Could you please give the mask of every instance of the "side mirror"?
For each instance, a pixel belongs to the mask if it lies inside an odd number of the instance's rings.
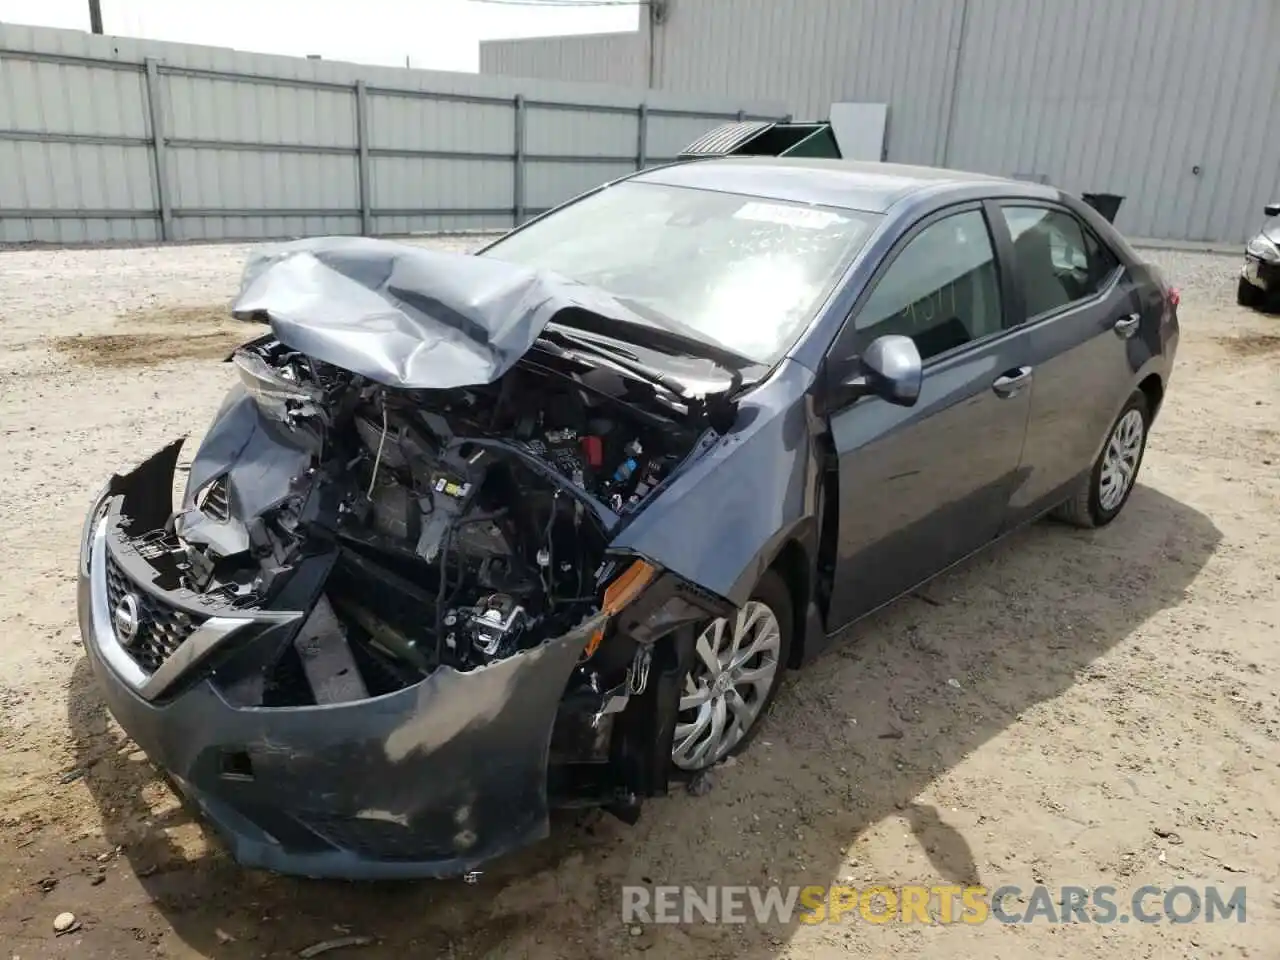
[[[1272,203],[1266,205],[1264,208],[1264,213],[1268,218],[1273,217],[1280,216],[1280,203]]]
[[[898,335],[887,335],[878,338],[866,347],[858,361],[858,369],[845,381],[845,385],[863,395],[875,395],[891,403],[903,406],[913,406],[919,398],[922,382],[922,360],[916,346],[910,337]]]

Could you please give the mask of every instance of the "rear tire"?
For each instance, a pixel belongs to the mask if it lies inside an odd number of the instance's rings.
[[[1265,304],[1268,295],[1241,276],[1238,281],[1237,294],[1237,303],[1242,306],[1255,309],[1260,308]]]
[[[1054,510],[1053,517],[1082,528],[1097,528],[1107,525],[1117,517],[1127,502],[1136,484],[1144,453],[1151,420],[1150,407],[1144,392],[1136,390],[1128,400],[1112,427],[1094,465],[1069,499]]]

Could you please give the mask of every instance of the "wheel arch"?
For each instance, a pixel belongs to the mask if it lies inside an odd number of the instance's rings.
[[[1106,429],[1100,433],[1092,454],[1090,465],[1100,456],[1106,444],[1116,420],[1134,392],[1140,392],[1148,403],[1148,428],[1152,424],[1163,402],[1169,368],[1158,356],[1145,364],[1131,383],[1130,389],[1126,391],[1116,404]]]
[[[786,668],[795,668],[802,664],[806,638],[807,612],[813,596],[814,566],[812,554],[799,538],[793,537],[785,542],[774,558],[768,569],[778,574],[786,586],[792,601],[792,639]]]
[[[838,461],[832,437],[825,432],[815,436],[816,484],[813,513],[781,540],[767,568],[778,573],[786,585],[792,599],[793,635],[786,667],[795,669],[810,661],[826,648],[828,639],[827,616],[838,534]]]
[[[1165,391],[1164,381],[1159,373],[1153,372],[1140,381],[1137,388],[1146,397],[1148,405],[1149,419],[1153,423],[1163,402]]]

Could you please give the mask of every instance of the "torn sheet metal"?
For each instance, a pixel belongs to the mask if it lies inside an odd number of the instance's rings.
[[[293,434],[272,425],[241,386],[234,387],[195,454],[188,474],[182,509],[175,517],[175,531],[189,543],[214,546],[220,556],[230,556],[250,548],[246,521],[259,516],[291,493],[296,479],[306,471],[312,454]],[[226,516],[214,517],[196,508],[197,494],[219,476],[225,479],[228,503]]]
[[[207,816],[243,864],[313,877],[372,878],[456,876],[547,835],[548,828],[548,755],[552,731],[567,684],[589,638],[606,623],[600,613],[562,634],[501,660],[468,671],[444,666],[413,686],[372,698],[348,699],[350,691],[331,691],[325,702],[279,710],[235,706],[210,676],[193,683],[180,697],[148,699],[120,675],[100,637],[111,634],[110,611],[90,598],[106,589],[108,555],[123,565],[126,537],[118,513],[103,515],[98,506],[108,496],[136,497],[143,508],[168,487],[179,447],[175,442],[132,472],[117,476],[93,506],[87,536],[96,537],[96,561],[82,565],[79,583],[79,613],[86,650],[110,711]],[[245,631],[289,627],[297,613],[259,610],[242,613]],[[134,588],[172,606],[191,598],[140,575]]]

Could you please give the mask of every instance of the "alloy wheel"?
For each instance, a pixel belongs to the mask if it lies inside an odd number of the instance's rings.
[[[745,604],[734,617],[716,619],[703,630],[695,643],[695,662],[684,681],[675,731],[672,758],[678,768],[691,771],[707,768],[726,756],[743,739],[759,717],[778,673],[782,634],[777,616],[767,604],[754,600]]]
[[[1105,512],[1117,509],[1131,488],[1136,476],[1139,459],[1142,453],[1145,430],[1145,423],[1140,410],[1131,409],[1118,421],[1107,444],[1099,476],[1099,504]]]

